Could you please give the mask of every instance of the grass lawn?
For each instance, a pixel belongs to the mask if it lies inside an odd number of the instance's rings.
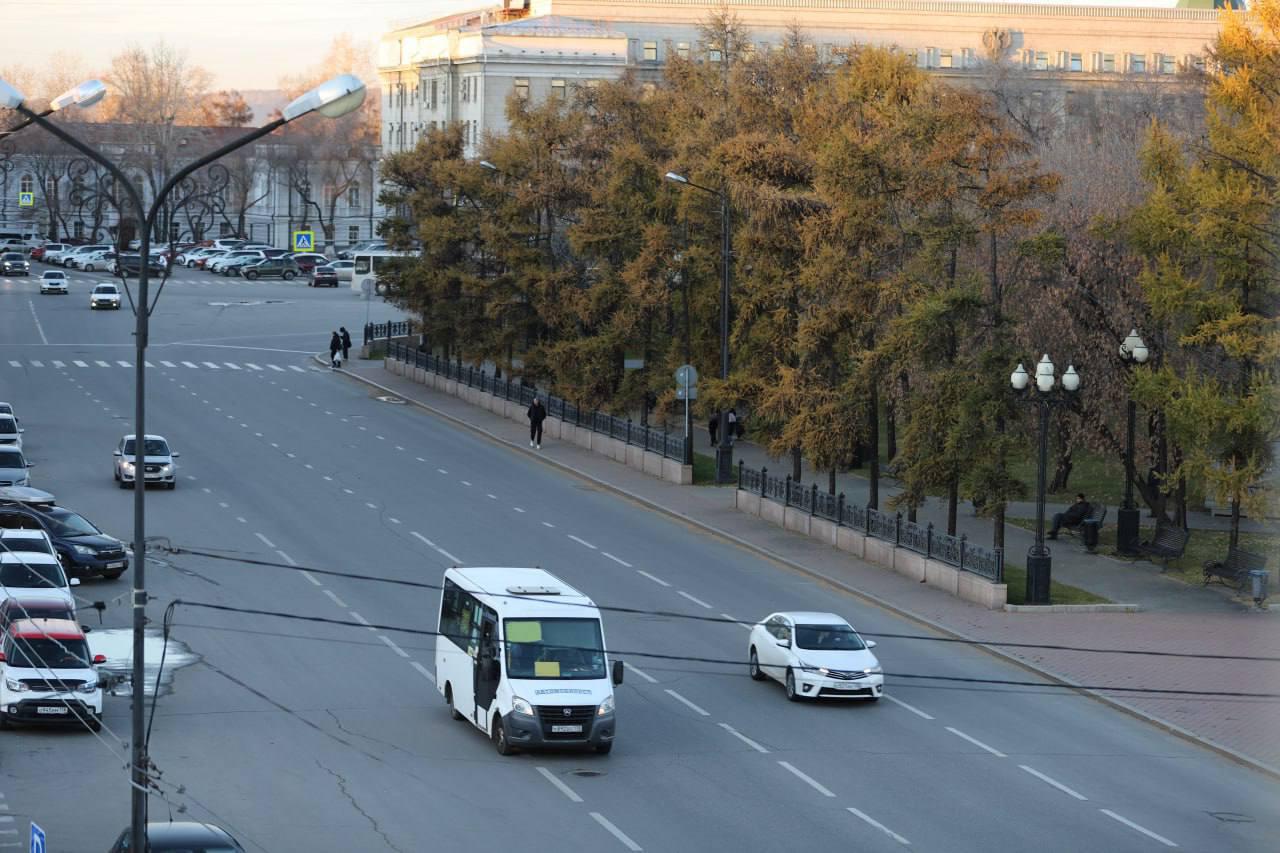
[[[1051,580],[1051,588],[1050,595],[1052,604],[1101,604],[1112,603],[1109,599],[1070,585]],[[1026,572],[1025,567],[1006,562],[1004,569],[1004,578],[1007,585],[1007,600],[1009,604],[1026,604]]]
[[[698,485],[716,485],[715,479],[716,469],[714,456],[695,452],[693,468],[693,484]],[[733,482],[725,485],[736,485],[736,469]]]

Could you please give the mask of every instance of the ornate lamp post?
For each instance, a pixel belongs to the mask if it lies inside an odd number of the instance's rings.
[[[1011,384],[1022,400],[1037,407],[1039,415],[1036,517],[1035,542],[1028,552],[1027,561],[1026,601],[1031,604],[1050,604],[1051,566],[1051,553],[1045,542],[1045,510],[1049,417],[1052,408],[1071,404],[1080,384],[1080,376],[1070,364],[1060,381],[1060,388],[1055,389],[1055,367],[1048,354],[1044,354],[1036,368],[1034,390],[1030,386],[1030,377],[1020,362],[1011,376]]]
[[[1135,459],[1136,403],[1131,394],[1127,404],[1127,421],[1125,467],[1125,493],[1124,502],[1117,514],[1117,553],[1125,555],[1135,555],[1139,537],[1140,512],[1135,504],[1133,490],[1135,475]],[[1119,346],[1121,360],[1129,367],[1145,363],[1149,357],[1149,350],[1134,328]]]

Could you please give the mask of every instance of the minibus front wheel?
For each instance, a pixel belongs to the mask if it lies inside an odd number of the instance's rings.
[[[509,742],[501,716],[495,713],[492,732],[492,738],[495,749],[499,755],[506,756],[513,755],[516,751],[514,747]]]

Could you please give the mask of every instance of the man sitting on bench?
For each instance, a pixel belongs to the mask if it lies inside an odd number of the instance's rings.
[[[1078,493],[1075,502],[1064,512],[1055,514],[1053,520],[1053,527],[1048,535],[1048,539],[1057,539],[1058,532],[1062,527],[1073,528],[1078,527],[1089,515],[1092,508],[1083,493]]]

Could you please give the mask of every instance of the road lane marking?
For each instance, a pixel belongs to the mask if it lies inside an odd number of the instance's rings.
[[[80,360],[73,360],[73,364],[78,367],[87,368],[88,364],[84,361]]]
[[[59,369],[63,369],[65,366],[64,362],[57,360],[53,360],[52,364],[55,368]]]
[[[173,362],[162,360],[161,361],[162,366],[169,368],[174,368],[177,366]]]
[[[144,361],[144,363],[147,368],[154,368],[155,366],[154,364],[149,361]],[[174,381],[171,376],[169,381]]]
[[[518,512],[519,513],[525,513],[525,510],[520,507],[517,506],[513,507],[514,511]]]
[[[466,480],[462,480],[459,482],[464,485],[469,487],[473,484],[472,483]]]
[[[39,319],[32,299],[28,296],[28,303],[31,314],[41,340],[44,345],[48,345],[49,343]]]
[[[302,368],[295,365],[289,365],[289,369],[301,373],[306,373],[307,371]]]
[[[241,523],[247,524],[247,519],[237,516],[237,520]]]
[[[494,500],[497,500],[497,496],[491,493],[487,493],[487,497]]]
[[[9,363],[11,367],[20,368],[23,366],[21,361],[14,360],[10,360]]]
[[[751,630],[753,626],[739,620],[729,614],[721,612],[719,615],[724,618],[739,625],[747,630]]]
[[[276,552],[281,558],[287,562],[292,566],[296,566],[298,564],[286,553],[281,550],[277,549]]]
[[[381,435],[375,435],[376,440],[385,440],[385,437]],[[298,399],[301,399],[300,395]]]
[[[956,735],[995,756],[1001,758],[1007,757],[1005,754],[960,731],[952,727],[947,726],[946,730]]]
[[[220,501],[219,504],[220,508],[226,509],[229,508],[229,503]]]
[[[401,524],[401,522],[398,518],[392,517],[388,517],[388,521],[391,523],[396,524]]]
[[[279,372],[285,372],[284,369],[274,364],[269,364],[268,367],[273,370]]]
[[[265,536],[259,532],[255,532],[255,536],[256,536],[266,545],[270,548],[275,549],[276,546]]]
[[[410,661],[410,665],[414,668],[432,683],[435,684],[436,680],[435,675],[420,663],[416,661]]]
[[[572,534],[567,534],[568,538],[590,549],[594,550],[598,550],[596,546]]]
[[[671,587],[671,584],[654,575],[643,570],[636,569],[637,573],[664,587]]]
[[[322,592],[334,602],[338,606],[345,609],[349,606],[345,602],[329,589],[322,589]]]
[[[624,662],[624,667],[650,683],[655,684],[659,682],[654,678],[628,662]]]
[[[201,363],[207,367],[215,370],[220,369],[217,364],[209,361],[205,361]]]
[[[378,509],[377,505],[373,503],[369,502],[366,502],[366,506],[369,508],[374,509]]]
[[[411,656],[389,638],[384,635],[377,635],[378,639],[380,640],[400,656],[407,659]]]
[[[122,360],[117,360],[117,364],[122,367],[130,367],[132,366],[128,361]]]
[[[553,528],[556,526],[555,525],[551,523],[546,521],[541,521],[542,525],[548,528]]]
[[[441,468],[437,468],[437,471],[442,474],[447,475],[448,473],[449,472],[445,469]]]
[[[688,707],[697,713],[702,716],[710,716],[710,713],[706,711],[674,690],[665,688],[665,692],[675,699]]]
[[[252,363],[246,363],[247,367],[254,371],[260,371],[263,369],[256,364]]]
[[[589,813],[592,818],[632,852],[641,851],[644,849],[636,843],[611,822],[600,813],[595,811]]]
[[[427,538],[416,531],[411,531],[411,535],[417,538],[456,564],[460,564],[463,562]]]
[[[1064,793],[1080,801],[1087,801],[1087,797],[1080,794],[1067,786],[1060,783],[1048,776],[1027,765],[1018,765],[1021,769],[1036,777]]]
[[[343,487],[343,491],[347,494],[354,494],[353,490],[350,489],[346,487]]]
[[[328,475],[322,475],[324,480],[329,481],[333,481],[333,477]]]
[[[364,625],[368,630],[372,631],[376,630],[362,615],[354,611],[349,611],[349,614],[357,621]]]
[[[95,365],[102,367],[110,367],[109,363],[105,361],[99,360],[95,360]]]
[[[194,369],[198,369],[198,365],[190,361],[182,361],[181,363],[186,367]]]
[[[812,787],[817,791],[827,797],[834,798],[836,795],[811,777],[801,771],[788,762],[779,760],[778,764]]]
[[[928,720],[934,720],[934,717],[924,712],[905,702],[887,694],[882,694],[885,699],[904,708],[922,718]]]
[[[234,363],[224,362],[223,364],[227,367],[231,369],[239,371],[241,369],[239,365]]]
[[[744,743],[758,752],[768,755],[768,750],[758,743],[739,732],[727,723],[720,722],[719,726]]]
[[[323,587],[323,584],[315,578],[315,577],[305,570],[301,570],[300,573],[314,585],[317,587]]]
[[[677,590],[677,594],[678,594],[694,603],[699,605],[706,609],[712,609],[709,604],[701,600],[682,590]]]
[[[608,552],[602,552],[603,556],[619,564],[629,568],[633,568],[632,564],[613,555]],[[518,510],[522,512],[524,510]]]
[[[37,360],[33,360],[30,362],[33,367],[39,368],[44,366],[42,361]]]
[[[901,844],[906,846],[910,846],[910,842],[904,837],[889,829],[885,826],[859,810],[853,807],[846,807],[849,811],[870,825],[880,830]]]
[[[582,798],[566,784],[545,767],[537,766],[536,771],[546,779],[572,802],[579,803],[583,802]]]
[[[396,444],[395,449],[398,451],[402,451],[402,452],[406,449],[402,446]],[[311,405],[315,405],[313,402]]]
[[[1161,843],[1166,846],[1175,848],[1179,846],[1172,841],[1127,819],[1120,815],[1108,809],[1098,809],[1104,814]]]

